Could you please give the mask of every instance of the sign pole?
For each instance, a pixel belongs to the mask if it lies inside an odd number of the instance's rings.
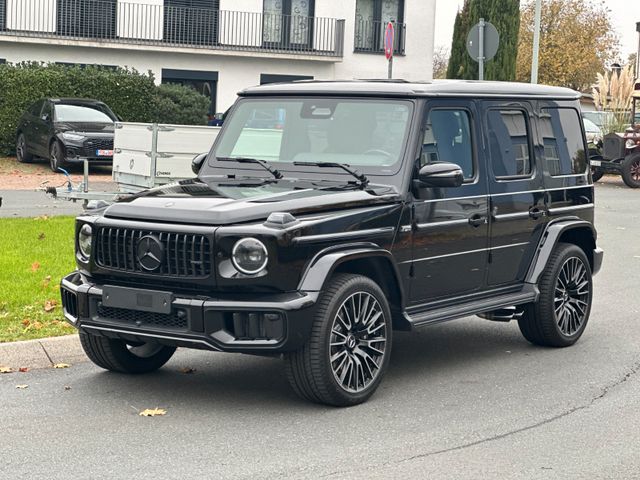
[[[479,25],[479,54],[478,58],[479,66],[479,80],[484,80],[484,67],[485,55],[484,40],[485,26],[485,22],[484,18],[480,18]]]
[[[538,84],[538,75],[539,53],[540,35],[541,13],[541,0],[536,0],[535,13],[534,27],[533,48],[532,58],[531,79],[531,84]]]
[[[393,77],[392,73],[393,65],[393,57],[390,57],[388,61],[388,79],[392,79]]]

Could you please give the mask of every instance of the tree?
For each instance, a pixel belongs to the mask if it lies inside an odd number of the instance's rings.
[[[449,53],[446,47],[441,46],[436,48],[433,55],[433,79],[442,79],[447,78],[447,70],[449,59]]]
[[[613,30],[610,11],[602,0],[598,2],[585,2],[581,0],[542,0],[539,64],[539,83],[568,87],[580,91],[588,89],[596,80],[597,73],[605,70],[606,63],[617,57],[619,46],[618,40]],[[530,82],[532,54],[535,0],[528,0],[522,7],[517,62],[517,81]]]
[[[478,63],[467,54],[466,47],[466,41],[469,30],[482,18],[493,24],[499,32],[500,42],[497,54],[492,60],[485,62],[485,80],[515,80],[516,68],[516,58],[518,51],[518,34],[520,26],[520,0],[466,0],[463,8],[456,17],[449,64],[447,72],[447,78],[478,79]]]

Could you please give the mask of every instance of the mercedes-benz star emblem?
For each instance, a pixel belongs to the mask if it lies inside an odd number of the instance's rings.
[[[138,242],[136,251],[138,262],[143,269],[151,272],[157,270],[162,264],[164,257],[164,247],[158,238],[152,235],[143,236]]]

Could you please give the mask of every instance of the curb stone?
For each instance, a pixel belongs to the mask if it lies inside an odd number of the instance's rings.
[[[77,334],[64,336],[45,338],[41,339],[4,343],[0,343],[0,366],[9,367],[16,371],[22,367],[26,367],[30,369],[49,368],[58,363],[67,363],[71,365],[87,361],[87,358],[83,351]]]

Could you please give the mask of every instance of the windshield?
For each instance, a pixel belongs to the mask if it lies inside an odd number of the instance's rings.
[[[381,175],[391,175],[398,172],[406,140],[412,108],[412,102],[400,100],[394,101],[379,99],[334,99],[324,98],[306,99],[280,98],[276,100],[248,99],[240,101],[226,121],[226,126],[214,152],[214,157],[248,157],[267,161],[279,170],[287,170],[295,162],[332,162],[346,164],[369,173]],[[233,166],[239,169],[256,169],[249,164]],[[229,168],[229,165],[219,164],[215,166]],[[336,174],[345,174],[339,170],[331,171]]]
[[[106,111],[105,107],[98,105],[93,106],[85,105],[57,104],[55,106],[55,111],[56,121],[61,122],[86,122],[109,123],[113,123],[114,119]]]
[[[586,118],[583,118],[583,122],[585,127],[586,132],[594,132],[599,133],[600,129],[595,123],[590,120]]]

